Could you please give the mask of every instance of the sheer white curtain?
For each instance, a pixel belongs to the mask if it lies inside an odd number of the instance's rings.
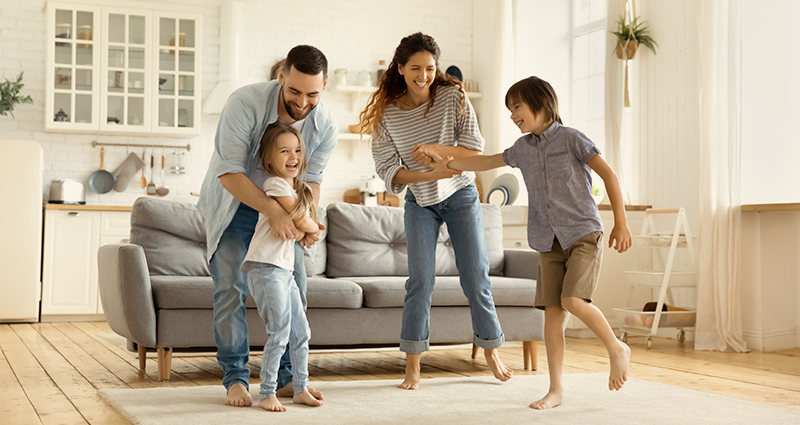
[[[741,69],[743,0],[706,0],[698,3],[698,25],[700,40],[700,57],[701,75],[700,79],[701,165],[700,190],[699,279],[695,350],[722,350],[730,349],[740,352],[748,351],[742,336],[740,285],[741,218],[740,184],[741,164]]]
[[[626,61],[620,60],[614,54],[617,42],[617,37],[609,31],[616,29],[616,22],[624,12],[626,0],[607,0],[607,29],[605,75],[605,148],[604,156],[619,178],[624,204],[631,203],[630,195],[625,184],[624,171],[622,160],[622,128],[624,109],[624,89],[625,67]]]

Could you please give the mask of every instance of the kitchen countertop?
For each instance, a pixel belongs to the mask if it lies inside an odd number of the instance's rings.
[[[86,205],[64,204],[51,204],[47,203],[49,204],[45,204],[45,210],[58,210],[81,211],[108,211],[131,212],[133,206],[120,206],[98,205]]]

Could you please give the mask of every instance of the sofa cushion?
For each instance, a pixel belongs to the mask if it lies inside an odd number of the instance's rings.
[[[196,206],[190,204],[144,197],[140,197],[134,203],[131,215],[131,243],[143,246],[150,275],[181,276],[210,276],[206,254],[206,237],[202,218]]]
[[[405,287],[406,277],[393,277],[352,277],[346,278],[358,284],[363,290],[365,307],[377,308],[390,307],[403,307],[406,292]],[[535,295],[536,281],[530,279],[502,277],[496,276],[491,278],[493,299],[496,306],[533,306]],[[457,276],[436,277],[432,299],[432,306],[468,306],[468,301],[462,290]]]
[[[407,253],[407,243],[404,228],[403,208],[379,206],[369,207],[344,203],[333,203],[327,207],[328,228],[327,249],[328,253],[326,277],[360,276],[408,276]],[[502,220],[499,208],[493,205],[482,204],[485,233],[491,275],[502,275],[503,264],[502,229]],[[437,243],[436,258],[436,276],[454,276],[458,274],[455,263],[455,256],[446,225],[442,225]]]
[[[213,309],[213,300],[214,286],[211,277],[175,276],[151,276],[151,282],[156,309]],[[363,295],[361,287],[351,281],[343,279],[309,278],[308,283],[307,296],[309,308],[361,308],[363,301]],[[246,302],[246,308],[256,308],[256,304],[250,295]]]

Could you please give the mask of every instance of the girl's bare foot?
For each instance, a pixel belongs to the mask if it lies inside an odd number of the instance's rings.
[[[278,397],[283,397],[287,398],[290,397],[294,397],[293,383],[291,382],[283,387],[277,390],[276,395]],[[315,398],[319,400],[323,400],[324,398],[321,392],[311,387],[308,387],[307,391]]]
[[[317,406],[322,406],[323,402],[315,397],[307,390],[293,395],[293,402],[296,404],[303,404],[316,407]]]
[[[252,398],[248,390],[243,384],[239,383],[235,383],[228,389],[226,398],[224,404],[229,406],[238,407],[250,407],[252,404]]]
[[[624,343],[620,341],[617,341],[619,346],[615,351],[609,354],[610,364],[609,386],[609,390],[620,390],[626,381],[628,376],[629,363],[631,352],[629,347]]]
[[[544,410],[553,408],[557,407],[561,405],[563,401],[563,389],[557,390],[550,389],[548,393],[541,399],[530,404],[529,407],[536,410]]]
[[[264,398],[258,403],[258,407],[259,407],[267,411],[276,412],[285,412],[286,408],[282,405],[276,396],[272,396],[274,397]]]
[[[514,374],[513,370],[505,366],[500,359],[496,349],[485,349],[484,352],[485,358],[490,369],[498,380],[505,382],[512,378]]]

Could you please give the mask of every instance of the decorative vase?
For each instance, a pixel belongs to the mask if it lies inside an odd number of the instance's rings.
[[[627,40],[617,45],[616,50],[616,56],[620,59],[634,59],[638,48],[639,43],[634,40]]]

